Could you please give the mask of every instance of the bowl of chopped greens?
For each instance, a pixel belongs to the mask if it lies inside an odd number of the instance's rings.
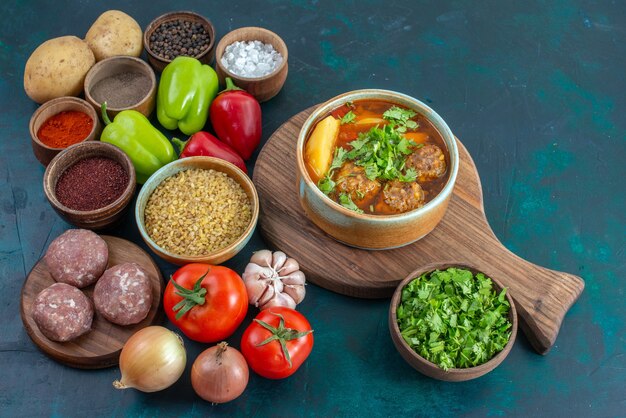
[[[505,359],[514,343],[518,326],[516,310],[512,299],[506,288],[486,273],[466,264],[439,263],[424,266],[412,272],[399,284],[392,298],[389,314],[389,326],[392,339],[401,356],[414,368],[427,376],[444,381],[466,381],[482,376],[495,368]]]

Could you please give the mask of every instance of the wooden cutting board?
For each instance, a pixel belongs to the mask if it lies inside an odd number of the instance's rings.
[[[398,249],[379,251],[370,251],[353,248],[335,241],[307,219],[299,202],[296,186],[296,142],[300,128],[314,108],[310,108],[291,118],[272,135],[260,153],[254,171],[253,179],[258,191],[261,208],[259,220],[260,231],[271,246],[285,252],[299,261],[308,281],[332,291],[351,296],[365,298],[390,297],[401,280],[418,266],[438,262],[452,262],[472,264],[488,275],[496,278],[507,287],[515,301],[522,329],[535,349],[542,354],[547,353],[555,342],[564,316],[584,289],[584,282],[580,277],[547,269],[523,260],[505,248],[494,235],[485,217],[480,180],[476,167],[466,149],[458,140],[460,163],[456,185],[446,214],[440,224],[426,237],[412,244]]]
[[[140,265],[148,272],[152,285],[152,306],[146,318],[138,324],[127,326],[116,325],[103,318],[99,313],[95,313],[91,331],[81,336],[75,340],[63,343],[52,341],[42,334],[31,316],[33,302],[40,291],[55,283],[42,258],[37,262],[27,277],[22,287],[20,308],[22,320],[28,334],[34,343],[45,353],[57,361],[72,367],[87,369],[96,369],[110,367],[118,364],[119,355],[124,344],[132,334],[145,327],[161,321],[160,305],[164,287],[160,270],[148,254],[137,245],[124,239],[102,235],[109,248],[109,260],[107,268],[127,262],[134,262]],[[95,284],[81,290],[93,301],[92,295]]]

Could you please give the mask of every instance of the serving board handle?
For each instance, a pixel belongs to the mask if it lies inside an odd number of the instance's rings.
[[[496,238],[485,219],[482,228],[487,227],[489,231],[483,231],[480,235],[480,241],[475,243],[476,247],[470,248],[470,252],[461,257],[456,261],[465,261],[474,265],[486,274],[497,278],[509,291],[515,302],[520,323],[520,327],[535,350],[541,354],[547,354],[556,341],[562,321],[569,309],[578,298],[584,288],[584,280],[574,275],[542,267],[523,259],[510,251]]]
[[[296,141],[301,126],[314,108],[310,108],[292,117],[271,136],[260,153],[255,166],[253,177],[259,195],[260,205],[259,228],[269,245],[285,252],[298,260],[309,281],[327,289],[346,295],[365,298],[390,297],[400,281],[419,266],[445,261],[474,265],[488,275],[495,278],[508,288],[518,311],[521,328],[537,352],[544,354],[554,345],[563,319],[584,288],[584,282],[580,277],[543,268],[520,258],[504,247],[491,230],[484,213],[481,184],[475,164],[462,143],[458,140],[459,156],[459,170],[456,184],[445,217],[432,232],[417,242],[397,249],[381,251],[367,251],[346,246],[332,239],[308,220],[298,200],[296,185]]]

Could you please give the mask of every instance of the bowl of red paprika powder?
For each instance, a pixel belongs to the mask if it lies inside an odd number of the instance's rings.
[[[43,187],[46,197],[55,211],[68,222],[80,228],[95,230],[104,229],[113,225],[126,213],[127,208],[133,197],[136,185],[136,175],[134,167],[128,156],[119,147],[99,141],[86,141],[69,147],[54,157],[47,167],[43,179]]]
[[[62,150],[74,144],[97,139],[102,129],[98,116],[92,106],[84,100],[74,97],[61,97],[46,102],[35,111],[30,120],[29,129],[31,137],[31,144],[35,156],[45,167]]]

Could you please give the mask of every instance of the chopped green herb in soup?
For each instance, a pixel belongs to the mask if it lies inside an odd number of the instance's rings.
[[[441,135],[426,118],[412,110],[382,100],[360,100],[342,105],[316,124],[305,146],[305,162],[309,174],[320,190],[342,206],[360,213],[379,214],[397,214],[419,208],[434,198],[442,189],[449,177],[449,156]]]

